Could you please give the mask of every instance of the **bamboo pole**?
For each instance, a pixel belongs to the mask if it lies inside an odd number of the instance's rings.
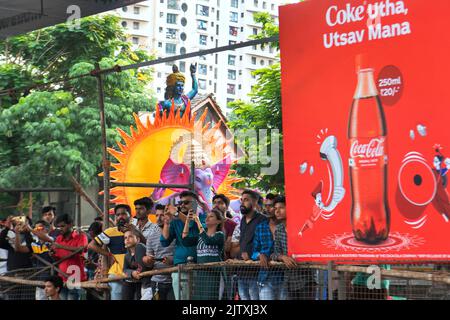
[[[164,274],[178,272],[180,267],[182,271],[207,269],[227,266],[242,267],[259,267],[260,263],[256,261],[228,260],[221,262],[216,262],[201,264],[190,264],[175,266],[163,269],[147,271],[140,274],[140,278],[152,276],[158,274]],[[450,274],[446,272],[433,273],[402,270],[389,270],[381,269],[381,275],[386,277],[412,279],[429,281],[450,284]],[[71,284],[74,286],[78,286],[82,288],[109,289],[108,283],[131,278],[124,275],[111,278],[98,279]],[[333,271],[368,273],[367,267],[350,265],[333,265]],[[33,285],[42,286],[44,282],[27,280],[4,276],[0,276],[0,281],[12,282],[12,283]],[[319,264],[305,264],[299,263],[297,268],[302,268],[328,270],[328,266]],[[284,267],[284,263],[271,261],[270,266]]]

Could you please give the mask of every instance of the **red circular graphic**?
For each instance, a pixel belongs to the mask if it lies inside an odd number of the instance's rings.
[[[419,206],[424,206],[430,203],[434,198],[436,191],[436,183],[434,175],[429,166],[423,161],[416,159],[412,159],[404,163],[400,168],[398,180],[401,193],[410,203]]]
[[[397,67],[392,65],[388,65],[383,68],[380,72],[378,76],[376,85],[383,105],[391,106],[397,103],[401,97],[403,93],[404,87],[404,79],[402,74]]]
[[[371,253],[380,252],[395,251],[406,250],[414,247],[418,247],[424,244],[425,240],[417,235],[403,234],[396,232],[390,234],[388,239],[376,245],[370,245],[356,240],[353,234],[349,233],[345,233],[340,235],[332,235],[327,237],[322,240],[322,244],[328,248],[339,250],[347,251],[366,252]]]

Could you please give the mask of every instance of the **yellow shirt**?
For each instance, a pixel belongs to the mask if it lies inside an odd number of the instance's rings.
[[[116,262],[111,266],[108,273],[111,275],[123,275],[124,258],[127,251],[126,250],[124,242],[124,234],[116,228],[118,227],[113,227],[107,229],[100,234],[95,238],[96,243],[101,246],[106,245],[111,253],[113,254],[118,263]]]

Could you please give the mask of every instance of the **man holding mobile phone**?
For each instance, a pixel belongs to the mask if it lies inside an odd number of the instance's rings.
[[[192,257],[194,263],[197,257],[196,249],[196,245],[187,247],[183,245],[183,238],[182,240],[184,226],[189,210],[193,210],[197,211],[199,198],[196,193],[189,191],[183,191],[180,195],[180,201],[177,208],[168,204],[165,210],[165,215],[164,224],[160,240],[163,247],[169,247],[174,240],[175,244],[174,255],[174,265],[183,264],[187,263],[188,257]],[[178,273],[172,273],[172,284],[176,300],[188,300],[188,294],[187,281],[183,281]],[[195,222],[191,220],[188,232],[190,236],[198,236],[199,232],[198,228]],[[186,274],[181,274],[181,277],[186,277]]]
[[[156,224],[152,224],[147,238],[146,249],[147,247],[146,255],[143,259],[144,264],[148,267],[154,270],[158,270],[167,268],[173,265],[173,258],[175,242],[174,240],[168,247],[164,247],[161,243],[160,239],[164,225],[165,214],[164,214],[166,206],[162,205],[157,205],[155,214],[156,216]],[[151,277],[150,288],[151,289],[143,290],[141,300],[175,300],[172,284],[172,279],[170,274],[158,274]]]

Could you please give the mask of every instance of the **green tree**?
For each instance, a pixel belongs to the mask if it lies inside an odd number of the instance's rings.
[[[247,132],[249,129],[254,130],[267,129],[270,135],[272,129],[278,129],[279,133],[278,138],[280,147],[277,155],[272,155],[273,159],[279,158],[279,171],[274,175],[265,175],[261,174],[261,169],[268,166],[260,163],[254,164],[250,164],[249,156],[254,152],[259,153],[259,147],[258,142],[253,139],[248,139],[240,146],[248,152],[245,160],[246,164],[237,164],[233,166],[239,176],[246,178],[239,187],[246,187],[257,188],[264,191],[284,192],[284,168],[282,136],[281,101],[281,72],[280,63],[276,63],[272,65],[255,71],[254,74],[257,78],[257,82],[249,95],[250,102],[238,101],[231,102],[228,106],[231,110],[230,120],[229,123],[230,127],[238,132]],[[254,21],[262,24],[263,30],[257,35],[252,37],[256,39],[270,37],[278,34],[278,27],[269,13],[263,12],[254,14]],[[271,143],[269,140],[262,146],[271,152]],[[279,49],[279,42],[273,42],[268,45]]]
[[[65,177],[75,174],[76,168],[80,165],[83,185],[90,185],[98,179],[97,175],[101,169],[101,131],[98,104],[97,82],[94,77],[89,76],[48,86],[43,89],[18,91],[9,96],[0,96],[0,186],[6,188],[22,186],[57,186],[68,181]],[[101,68],[110,68],[116,65],[125,65],[152,59],[145,51],[133,50],[116,16],[82,18],[80,29],[71,29],[68,25],[63,24],[0,41],[0,89],[29,85],[33,83],[46,83],[51,80],[77,76],[88,73],[95,69],[95,64],[99,63]],[[131,70],[104,76],[105,108],[108,128],[107,133],[109,147],[113,147],[119,138],[115,129],[119,127],[127,131],[134,120],[131,113],[144,110],[153,111],[156,101],[149,90],[148,85],[152,79],[149,69],[143,70]]]

